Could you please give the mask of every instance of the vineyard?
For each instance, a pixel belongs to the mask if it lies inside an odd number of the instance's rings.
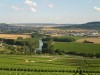
[[[99,75],[100,73],[100,59],[96,59],[98,58],[94,59],[88,58],[77,56],[73,56],[65,55],[61,56],[57,55],[53,56],[47,55],[38,55],[40,56],[36,55],[0,55],[0,75],[75,75],[79,74],[80,75],[80,74],[89,75],[96,75],[94,74]]]

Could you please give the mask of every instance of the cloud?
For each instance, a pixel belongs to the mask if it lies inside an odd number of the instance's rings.
[[[95,5],[94,9],[97,11],[100,11],[100,7],[96,7]]]
[[[36,12],[36,9],[31,7],[30,9],[31,11]]]
[[[32,7],[36,7],[37,5],[37,3],[32,1],[33,0],[26,0],[25,3],[26,4]]]
[[[37,3],[31,0],[25,0],[25,3],[28,7],[29,5],[29,9],[33,12],[36,12]]]
[[[45,4],[50,8],[53,8],[54,6],[54,4],[49,2],[48,0],[44,0]]]
[[[48,4],[49,8],[53,8],[54,6],[52,4]]]
[[[22,10],[22,9],[16,6],[12,6],[12,9],[16,11],[18,11]]]

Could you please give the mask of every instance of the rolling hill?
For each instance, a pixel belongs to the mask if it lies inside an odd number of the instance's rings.
[[[87,29],[100,30],[100,22],[87,22],[89,23],[81,24],[75,24],[68,26],[61,26],[57,28],[66,29],[76,28]]]

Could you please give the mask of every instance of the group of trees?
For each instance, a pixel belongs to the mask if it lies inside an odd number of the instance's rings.
[[[53,54],[54,54],[54,51],[53,40],[51,37],[52,36],[46,36],[46,37],[42,39],[43,42],[42,53],[46,54],[44,53]]]
[[[82,42],[85,43],[95,43],[87,40],[85,40],[85,41]]]
[[[0,40],[2,40],[3,43],[5,43],[5,47],[10,50],[12,50],[12,53],[15,54],[32,54],[36,52],[37,51],[35,51],[37,47],[38,49],[38,40],[39,42],[38,38],[28,38],[26,39],[20,38],[16,39],[1,39]]]
[[[77,40],[74,38],[69,37],[71,38],[68,37],[61,37],[63,38],[58,37],[54,37],[53,40],[56,42],[73,42]]]

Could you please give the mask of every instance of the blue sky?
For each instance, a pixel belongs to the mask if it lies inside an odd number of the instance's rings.
[[[94,21],[100,21],[100,0],[0,0],[0,23],[84,23]]]

